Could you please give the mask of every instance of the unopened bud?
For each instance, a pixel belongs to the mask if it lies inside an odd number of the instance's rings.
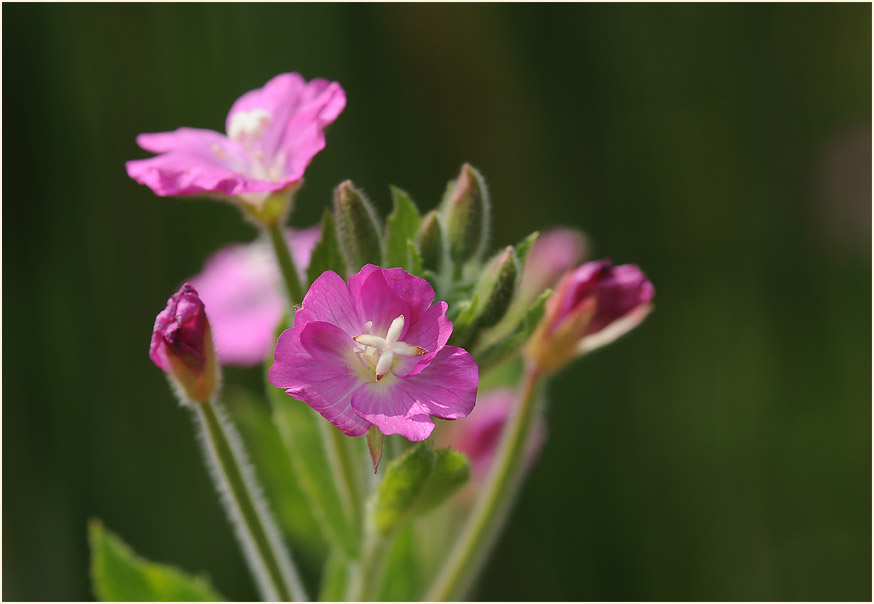
[[[499,322],[509,308],[515,294],[518,269],[518,265],[514,248],[509,246],[494,259],[485,273],[476,291],[478,300],[479,310],[476,321],[477,327],[483,328],[493,326]]]
[[[203,304],[194,288],[186,282],[168,301],[166,307],[156,318],[150,345],[150,357],[156,365],[168,374],[188,400],[198,402],[207,402],[214,392],[218,381],[218,367],[210,327]]]
[[[419,240],[419,247],[423,268],[428,269],[436,273],[440,271],[444,258],[444,249],[443,230],[440,223],[440,220],[436,212],[432,210],[424,218],[420,229]]]
[[[350,270],[356,272],[368,264],[382,264],[382,239],[375,211],[362,192],[349,181],[344,181],[335,189],[333,198],[334,214],[340,248]]]
[[[487,244],[490,206],[488,194],[484,179],[478,171],[468,164],[464,164],[457,180],[445,199],[448,240],[451,260],[459,264],[482,255]]]
[[[529,341],[527,354],[542,371],[552,372],[559,369],[576,357],[610,343],[640,323],[652,309],[651,302],[655,292],[652,284],[638,267],[633,265],[613,266],[609,260],[584,263],[563,278],[554,294],[547,303],[546,314]]]

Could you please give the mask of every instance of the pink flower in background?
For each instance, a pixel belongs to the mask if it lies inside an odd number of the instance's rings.
[[[294,327],[280,335],[269,376],[270,382],[294,398],[304,401],[347,435],[360,436],[373,424],[384,434],[400,434],[412,441],[426,440],[435,426],[430,416],[446,419],[466,417],[474,407],[478,381],[478,368],[472,356],[463,349],[445,345],[452,333],[452,324],[446,316],[447,304],[441,301],[433,305],[434,291],[426,281],[398,268],[388,269],[367,265],[349,280],[348,286],[334,271],[326,271],[314,282],[295,315]]]
[[[166,308],[157,315],[151,339],[149,354],[153,362],[164,371],[172,376],[188,397],[195,401],[204,401],[209,399],[217,384],[215,354],[211,334],[210,325],[205,312],[204,305],[195,289],[190,284],[186,283],[168,300]]]
[[[529,342],[528,353],[541,369],[551,371],[561,367],[574,357],[608,344],[639,324],[652,309],[650,302],[654,295],[654,288],[643,272],[635,265],[613,266],[609,259],[584,264],[565,276],[547,303],[546,314]]]
[[[586,255],[589,246],[587,239],[583,233],[575,229],[563,228],[556,228],[544,232],[535,241],[527,257],[520,286],[520,295],[526,299],[531,301],[547,288],[551,287],[567,272],[579,264]]]
[[[276,331],[286,308],[281,279],[272,250],[266,241],[259,240],[249,244],[239,244],[227,247],[217,252],[208,260],[200,274],[190,279],[190,283],[199,291],[201,299],[209,310],[218,357],[223,364],[250,365],[261,363],[273,350],[276,340]],[[320,238],[320,227],[316,226],[303,230],[287,229],[286,235],[295,264],[303,272],[308,266],[313,249]]]
[[[137,142],[144,150],[159,154],[152,158],[126,162],[128,175],[138,182],[148,186],[159,196],[210,194],[245,197],[250,203],[260,203],[269,193],[285,189],[301,179],[310,161],[325,145],[323,129],[334,121],[345,107],[345,93],[338,83],[317,78],[307,83],[298,73],[285,73],[272,78],[264,87],[246,93],[234,103],[226,121],[226,135],[210,130],[180,127],[177,131],[138,135]]]
[[[446,444],[467,454],[471,461],[474,480],[481,480],[488,471],[496,454],[504,428],[513,410],[515,394],[511,388],[499,388],[482,394],[478,397],[475,409],[465,422],[460,422],[453,426],[444,440]],[[526,461],[529,465],[534,463],[546,438],[546,424],[541,417],[537,423],[526,453]]]

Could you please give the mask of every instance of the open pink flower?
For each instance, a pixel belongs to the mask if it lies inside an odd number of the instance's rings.
[[[189,280],[198,291],[209,311],[218,356],[221,363],[246,366],[261,363],[272,351],[276,341],[276,330],[281,320],[287,304],[283,296],[282,280],[272,251],[267,241],[259,240],[249,244],[237,244],[222,249],[209,258],[201,273]],[[313,249],[320,238],[320,227],[316,226],[302,230],[287,229],[286,235],[295,264],[301,272],[308,266]]]
[[[610,343],[639,324],[653,308],[650,303],[654,295],[654,287],[643,272],[635,265],[614,266],[610,260],[601,260],[583,264],[563,278],[552,297],[547,301],[546,314],[528,344],[528,353],[542,370],[553,371],[563,366],[573,358]]]
[[[309,162],[325,145],[323,128],[332,123],[345,107],[345,93],[338,83],[319,79],[306,82],[298,73],[285,73],[272,78],[264,87],[248,92],[234,103],[226,121],[227,136],[211,130],[183,128],[168,132],[138,135],[137,142],[144,150],[160,154],[150,159],[129,161],[126,165],[129,176],[161,196],[211,194],[242,197],[251,203],[258,204],[270,193],[286,189],[301,179]]]
[[[367,264],[360,272],[349,279],[348,285],[333,271],[324,272],[312,285],[295,316],[294,327],[281,334],[275,352],[275,361],[269,372],[270,382],[294,398],[304,401],[347,435],[360,436],[373,424],[384,434],[400,434],[412,441],[426,440],[435,426],[430,416],[447,419],[466,417],[474,407],[478,381],[478,368],[472,356],[463,349],[445,345],[452,333],[452,325],[446,314],[448,305],[441,301],[433,305],[434,291],[427,282],[399,268],[385,269]]]
[[[185,283],[167,302],[166,308],[157,315],[152,334],[149,353],[151,359],[161,369],[169,374],[189,399],[200,402],[208,400],[217,386],[217,370],[210,326],[205,311],[204,304],[198,296],[197,292],[189,283]]]

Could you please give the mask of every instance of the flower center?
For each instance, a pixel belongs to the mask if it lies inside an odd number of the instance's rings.
[[[423,348],[398,341],[403,329],[405,320],[403,314],[393,319],[384,338],[370,333],[372,326],[372,321],[368,321],[364,326],[364,333],[353,338],[357,344],[357,351],[374,370],[375,376],[377,381],[381,380],[391,370],[394,359],[396,355],[407,357],[426,355],[428,351]],[[375,367],[372,365],[375,359]]]
[[[260,139],[263,134],[265,127],[271,123],[272,119],[270,113],[263,109],[254,109],[248,112],[244,111],[235,113],[232,117],[228,133],[230,139],[245,145],[253,143]]]

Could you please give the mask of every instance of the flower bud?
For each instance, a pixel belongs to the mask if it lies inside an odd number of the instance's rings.
[[[167,373],[187,399],[197,402],[207,402],[215,391],[218,380],[218,370],[210,327],[203,304],[194,288],[186,282],[168,301],[166,307],[156,318],[150,345],[150,358],[161,369]]]
[[[342,183],[335,189],[333,198],[334,214],[338,237],[342,253],[350,269],[355,273],[365,265],[370,264],[380,265],[382,260],[382,239],[375,211],[362,192],[347,180]]]
[[[438,273],[442,267],[444,256],[444,249],[443,232],[439,218],[436,212],[432,210],[424,218],[420,229],[419,238],[419,248],[421,256],[423,268]]]
[[[482,328],[494,326],[504,315],[512,302],[516,289],[516,280],[518,272],[518,266],[513,246],[509,246],[492,261],[476,290],[478,301],[479,310],[476,320],[476,326]]]
[[[547,303],[546,314],[528,344],[527,353],[541,370],[551,372],[559,369],[576,357],[610,343],[640,323],[652,309],[650,302],[654,295],[654,288],[641,270],[635,265],[613,266],[609,259],[584,264],[564,277]]]
[[[450,256],[453,262],[460,264],[482,255],[485,249],[488,237],[490,204],[487,190],[484,179],[478,171],[468,164],[464,164],[458,177],[445,199],[446,206],[445,210]]]

